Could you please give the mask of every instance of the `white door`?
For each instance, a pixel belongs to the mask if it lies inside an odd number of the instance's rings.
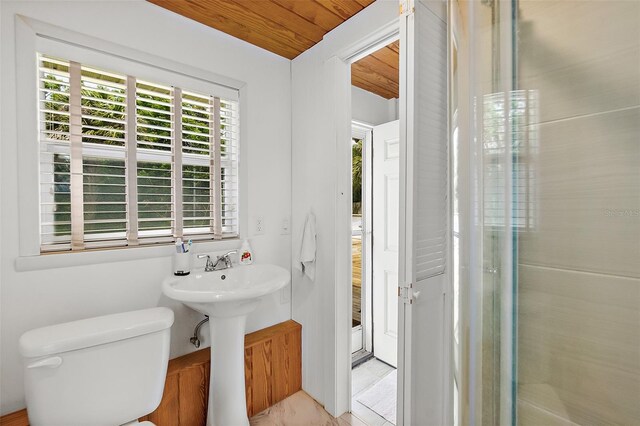
[[[373,277],[373,349],[375,357],[395,367],[397,366],[398,324],[398,299],[399,197],[400,184],[399,179],[400,139],[399,120],[373,127],[373,225],[372,229],[373,239],[372,267]]]
[[[453,379],[450,370],[450,318],[449,282],[447,265],[449,245],[448,216],[447,41],[446,15],[443,10],[444,2],[410,0],[404,5],[409,13],[403,15],[400,20],[401,36],[401,86],[400,223],[400,250],[399,283],[401,296],[399,306],[399,346],[398,425],[450,425],[452,420],[450,405]]]

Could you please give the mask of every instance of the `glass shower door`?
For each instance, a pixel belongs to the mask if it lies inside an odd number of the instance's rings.
[[[460,209],[460,274],[462,332],[462,369],[468,373],[461,405],[462,423],[490,425],[555,425],[636,424],[640,418],[640,1],[555,1],[525,0],[505,1],[459,2],[464,36],[458,47],[460,82],[459,98],[460,116],[469,115],[468,123],[461,122],[457,156]]]

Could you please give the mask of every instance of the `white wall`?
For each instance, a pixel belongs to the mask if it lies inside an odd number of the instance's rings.
[[[377,125],[392,121],[397,119],[397,99],[386,99],[380,96],[352,85],[351,96],[352,108],[352,119],[361,122],[372,125]]]
[[[177,316],[172,332],[171,356],[176,357],[194,349],[187,341],[201,315],[163,297],[160,287],[161,279],[170,273],[170,247],[164,257],[24,272],[16,271],[19,211],[17,207],[19,195],[15,184],[20,175],[17,166],[17,144],[30,142],[16,140],[16,84],[14,14],[20,14],[84,34],[246,82],[247,98],[242,119],[248,123],[241,141],[245,146],[243,164],[248,170],[248,201],[249,217],[264,216],[267,234],[251,238],[257,261],[275,263],[290,269],[291,255],[291,235],[281,235],[279,227],[283,219],[291,216],[291,72],[290,61],[143,1],[122,2],[111,1],[73,2],[51,1],[1,2],[1,63],[1,197],[2,211],[0,231],[3,237],[1,245],[0,284],[1,334],[0,413],[4,414],[24,407],[21,361],[17,345],[20,335],[30,329],[56,323],[100,315],[157,306],[171,306]],[[291,311],[288,293],[283,291],[266,300],[249,319],[248,332],[290,319]],[[202,245],[196,249],[201,252],[221,251],[240,242]],[[69,253],[52,256],[75,256]]]
[[[398,7],[395,1],[379,0],[325,36],[322,41],[292,61],[292,178],[293,193],[292,220],[292,241],[294,253],[292,315],[303,327],[303,388],[335,415],[340,413],[336,409],[334,388],[336,357],[344,355],[328,352],[325,348],[334,348],[335,327],[333,315],[336,304],[334,289],[336,278],[336,215],[338,192],[336,177],[337,169],[335,136],[330,119],[336,106],[326,101],[326,93],[331,92],[333,83],[325,79],[325,62],[339,51],[356,43],[380,28],[397,19]],[[317,271],[315,283],[304,277],[296,266],[304,219],[309,211],[313,211],[317,219]],[[351,283],[345,282],[338,284],[347,286]]]

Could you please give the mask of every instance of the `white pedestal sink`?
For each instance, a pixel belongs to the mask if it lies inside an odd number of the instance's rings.
[[[246,318],[258,305],[261,297],[279,290],[290,282],[290,273],[282,267],[271,265],[245,265],[214,272],[194,271],[188,276],[184,277],[171,276],[163,281],[163,292],[170,298],[181,302],[195,310],[209,316],[211,339],[211,371],[207,421],[207,426],[240,426],[249,425],[246,410],[245,379],[244,372],[244,339]]]

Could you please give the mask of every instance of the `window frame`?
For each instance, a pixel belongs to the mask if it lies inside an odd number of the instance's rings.
[[[17,15],[16,20],[16,44],[17,96],[16,112],[18,125],[18,187],[20,195],[18,205],[20,214],[19,229],[19,256],[16,260],[16,270],[30,270],[166,256],[172,253],[172,244],[163,244],[116,247],[71,252],[40,253],[40,173],[38,125],[38,76],[37,53],[77,60],[107,70],[115,70],[133,75],[141,79],[215,95],[239,102],[240,136],[238,143],[238,205],[239,233],[238,237],[219,240],[208,240],[198,243],[198,251],[215,251],[237,246],[238,241],[247,237],[247,178],[245,144],[247,131],[246,108],[247,87],[246,83],[164,58],[74,32],[23,16]]]

